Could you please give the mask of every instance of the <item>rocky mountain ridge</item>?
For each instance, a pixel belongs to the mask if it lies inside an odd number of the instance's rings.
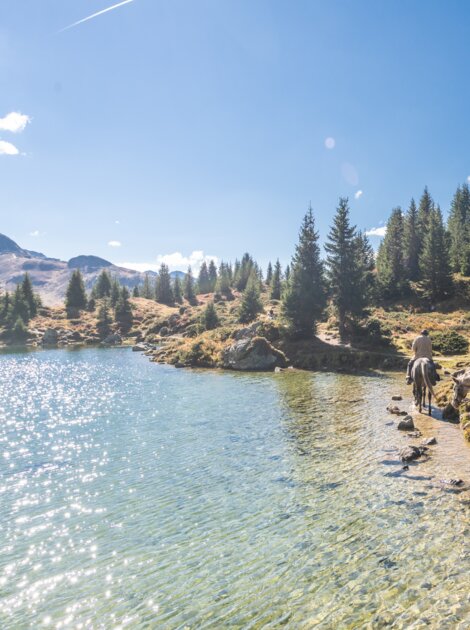
[[[112,276],[116,276],[121,284],[131,289],[144,282],[145,273],[118,266],[102,258],[91,255],[80,255],[65,261],[49,257],[42,253],[24,249],[6,235],[0,234],[0,290],[14,291],[17,283],[21,281],[26,271],[30,276],[34,288],[40,295],[45,305],[51,306],[58,305],[63,301],[71,273],[76,269],[80,269],[83,275],[86,288],[89,292],[102,269],[106,269]],[[156,273],[148,270],[149,275],[155,277]],[[173,276],[182,274],[182,272],[171,272]]]

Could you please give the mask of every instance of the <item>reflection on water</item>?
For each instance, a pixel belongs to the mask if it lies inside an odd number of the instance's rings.
[[[401,391],[396,378],[297,373],[254,375],[179,370],[154,364],[126,350],[104,351],[90,349],[72,353],[58,351],[0,356],[0,426],[0,627],[5,628],[181,628],[261,627],[378,628],[467,628],[470,621],[469,582],[470,557],[463,543],[468,533],[469,498],[466,492],[443,491],[438,482],[443,468],[452,473],[444,443],[428,461],[402,472],[395,451],[408,439],[398,433],[384,410],[391,394]],[[459,459],[459,472],[468,465],[468,453]]]

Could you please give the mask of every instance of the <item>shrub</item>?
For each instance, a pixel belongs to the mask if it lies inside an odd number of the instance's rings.
[[[434,333],[432,336],[433,349],[444,355],[465,354],[468,350],[469,344],[467,339],[455,331],[450,330],[448,331]]]

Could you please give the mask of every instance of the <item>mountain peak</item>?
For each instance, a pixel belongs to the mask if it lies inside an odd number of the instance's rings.
[[[17,243],[8,237],[3,234],[0,234],[0,254],[12,253],[21,256],[26,257],[30,257],[29,253],[21,248]]]
[[[94,270],[112,266],[112,263],[106,260],[96,256],[90,255],[79,255],[79,256],[72,258],[68,261],[67,266],[72,269],[76,268],[81,269],[86,268],[90,270]]]

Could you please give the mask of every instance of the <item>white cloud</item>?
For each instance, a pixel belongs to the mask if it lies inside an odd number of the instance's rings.
[[[0,155],[18,155],[19,151],[16,146],[6,141],[0,140]]]
[[[120,241],[116,240],[111,240],[108,242],[108,246],[116,248],[121,247],[122,243]]]
[[[11,112],[1,119],[0,117],[0,131],[8,131],[14,133],[18,133],[23,131],[28,123],[32,120],[28,115],[24,115],[18,112]]]
[[[470,182],[470,174],[467,178],[467,181]]]
[[[358,190],[354,195],[354,197],[356,200],[360,198],[363,194],[363,191],[362,190]]]
[[[30,232],[29,235],[33,237],[38,237],[40,235],[40,231],[38,230],[34,230]]]
[[[371,236],[384,237],[386,233],[387,229],[386,226],[381,226],[383,227],[378,227],[369,229],[364,233],[368,236]]]
[[[195,250],[188,257],[179,252],[175,252],[170,254],[158,255],[155,261],[142,263],[126,262],[118,263],[119,266],[143,272],[146,271],[158,271],[163,262],[170,268],[170,271],[186,271],[189,265],[191,266],[193,273],[197,274],[203,261],[209,264],[210,260],[214,260],[215,264],[218,265],[218,257],[211,255],[207,255],[201,250]]]
[[[334,149],[335,145],[335,139],[332,137],[327,137],[324,142],[326,148],[329,149]]]

